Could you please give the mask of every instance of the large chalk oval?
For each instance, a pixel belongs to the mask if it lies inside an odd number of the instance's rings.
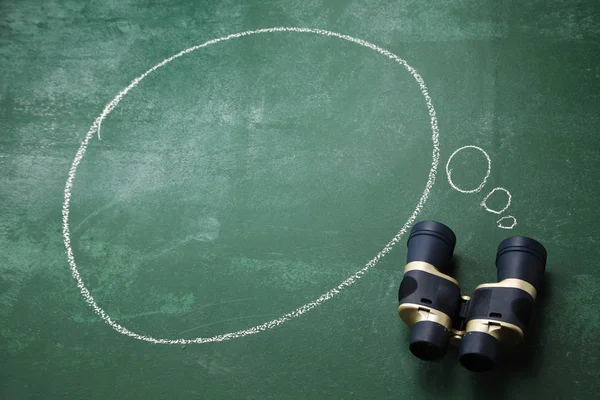
[[[74,157],[65,187],[63,209],[63,237],[71,272],[84,299],[103,320],[119,333],[152,343],[169,344],[202,343],[228,340],[267,330],[306,313],[352,285],[384,257],[412,225],[428,197],[434,182],[439,159],[438,126],[434,108],[423,78],[401,58],[373,44],[334,32],[303,28],[269,28],[229,35],[183,50],[152,67],[119,92],[94,121]],[[294,66],[302,62],[303,52],[297,51],[286,67],[277,69],[289,77],[262,76],[266,92],[256,86],[246,92],[247,107],[233,106],[234,101],[225,101],[219,86],[210,86],[210,92],[196,92],[194,85],[176,86],[168,79],[159,80],[164,94],[165,89],[187,100],[182,107],[161,103],[152,94],[158,83],[151,80],[143,95],[148,96],[145,108],[132,110],[147,127],[140,135],[127,136],[137,129],[124,120],[105,119],[130,92],[152,73],[153,78],[169,70],[161,67],[175,61],[185,63],[183,56],[202,49],[217,62],[234,62],[219,52],[207,52],[215,44],[254,35],[269,39],[272,33],[311,34],[372,50],[377,59],[404,68],[421,100],[401,105],[408,115],[422,110],[430,138],[427,151],[413,134],[417,125],[389,124],[377,117],[379,112],[398,113],[383,102],[363,104],[354,79],[375,79],[354,68],[337,83],[334,95],[348,103],[361,105],[349,114],[370,115],[371,120],[329,117],[333,124],[348,123],[348,133],[357,126],[374,137],[370,145],[378,154],[361,154],[363,146],[350,134],[342,147],[343,136],[328,140],[328,126],[310,125],[311,113],[326,112],[328,99],[317,72],[304,81],[304,86],[287,85],[294,77]],[[235,275],[245,268],[257,271],[281,268],[284,273],[276,284],[282,288],[278,296],[295,295],[294,289],[310,283],[320,271],[329,271],[327,263],[305,262],[298,252],[319,254],[319,246],[328,245],[331,237],[345,237],[350,231],[352,240],[339,239],[339,272],[356,264],[362,255],[352,254],[351,241],[364,242],[387,230],[393,237],[374,241],[373,246],[378,246],[367,263],[308,302],[277,316],[268,310],[252,309],[244,313],[266,322],[230,332],[199,336],[224,319],[191,324],[199,315],[214,312],[210,307],[242,309],[251,299],[229,296],[198,306],[191,288],[198,284],[196,272],[202,274],[204,288],[223,287],[225,276],[207,267],[212,256],[219,257],[218,246],[231,246],[227,253],[232,269],[228,271],[232,285],[251,282],[235,281]],[[158,336],[124,327],[135,325],[138,318],[172,314],[182,319],[194,316],[183,326]],[[301,185],[318,185],[314,193],[336,186],[344,178],[344,188],[356,183],[351,196],[332,198],[337,192],[328,192],[308,201],[292,184],[287,175],[305,179]],[[85,192],[93,186],[74,186],[76,174],[102,178],[120,188],[102,197],[103,186],[95,192]],[[397,160],[400,154],[415,165],[431,156],[427,171],[399,172],[401,165],[386,160]],[[314,216],[338,215],[321,226],[315,217],[308,226],[289,216],[294,212],[305,212],[308,206]],[[162,293],[161,305],[146,311],[130,313],[124,303],[153,302],[153,292]],[[103,139],[82,165],[83,156],[102,126]],[[198,118],[209,126],[230,127],[215,134],[196,130]],[[119,279],[120,302],[102,296]],[[98,273],[85,282],[75,258]],[[398,209],[385,209],[372,201],[392,192],[385,204],[397,204]],[[148,293],[137,292],[140,277],[156,286]],[[402,207],[414,190],[418,198],[415,206],[404,211]],[[203,76],[195,75],[193,62],[184,68],[190,82]],[[152,135],[173,132],[168,146]],[[198,266],[186,262],[184,274],[177,260],[199,258]],[[280,103],[291,100],[298,102],[287,115]],[[296,234],[307,240],[300,249],[292,247]],[[391,226],[368,219],[369,209]],[[397,213],[406,214],[404,223],[393,229]],[[262,57],[259,44],[248,50],[251,56]],[[313,148],[303,153],[305,143],[318,143],[323,151]],[[376,182],[388,182],[396,178],[396,187],[380,187]],[[251,255],[256,245],[264,247],[261,257]],[[386,161],[377,168],[368,166],[376,158]],[[316,158],[312,166],[306,156],[301,164],[294,161],[307,155]],[[271,87],[282,99],[265,96]],[[248,82],[261,72],[255,69],[247,75]],[[419,193],[412,175],[421,176]],[[171,284],[173,296],[160,291]],[[263,171],[258,167],[263,159],[269,162]],[[268,192],[276,193],[266,200],[259,197]],[[250,170],[242,164],[250,159],[253,163]],[[283,251],[277,246],[287,242],[290,247]],[[270,259],[263,257],[268,248],[272,249]],[[328,76],[331,80],[339,71],[331,70]],[[302,130],[292,129],[302,121]],[[78,200],[87,208],[77,209]],[[332,176],[318,172],[336,171]],[[396,82],[382,82],[388,88]],[[408,177],[403,185],[397,178]],[[271,102],[268,111],[262,102]],[[155,121],[157,114],[168,116]],[[103,307],[91,294],[100,297]],[[132,251],[134,243],[144,243]],[[128,110],[126,101],[119,109]],[[385,129],[396,130],[396,137]],[[330,132],[344,132],[337,127]],[[262,238],[261,229],[269,232]],[[323,51],[325,58],[332,52]]]

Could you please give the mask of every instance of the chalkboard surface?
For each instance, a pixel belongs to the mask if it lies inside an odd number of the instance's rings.
[[[598,269],[600,137],[598,131],[600,100],[600,11],[595,2],[532,1],[525,3],[482,1],[438,2],[248,2],[24,1],[0,3],[0,356],[0,396],[7,399],[340,398],[595,398],[600,394],[600,273]],[[408,330],[397,316],[397,291],[406,257],[406,228],[419,219],[439,219],[457,232],[456,274],[466,295],[479,283],[496,281],[495,252],[499,241],[514,234],[538,238],[548,249],[547,273],[534,324],[525,344],[509,354],[501,370],[477,376],[459,367],[453,351],[440,363],[426,364],[413,357],[407,348]]]

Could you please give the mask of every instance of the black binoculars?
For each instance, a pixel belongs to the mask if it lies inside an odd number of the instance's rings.
[[[505,239],[498,247],[496,262],[498,282],[479,285],[470,297],[461,295],[458,281],[448,275],[457,237],[450,228],[438,222],[424,221],[414,225],[409,236],[407,262],[399,291],[399,305],[398,312],[403,321],[412,328],[409,349],[418,358],[428,361],[436,361],[443,358],[450,342],[459,347],[459,362],[467,369],[478,372],[490,370],[496,367],[500,359],[503,347],[509,347],[522,342],[525,330],[530,321],[536,297],[545,269],[547,254],[543,245],[531,238],[516,236]]]

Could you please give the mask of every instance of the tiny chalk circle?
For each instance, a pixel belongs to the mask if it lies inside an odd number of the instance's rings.
[[[501,218],[497,221],[496,222],[498,227],[502,229],[506,229],[508,230],[512,229],[517,225],[517,221],[515,217],[511,215],[509,215]],[[512,221],[509,225],[505,225],[501,222],[505,221],[506,220]]]

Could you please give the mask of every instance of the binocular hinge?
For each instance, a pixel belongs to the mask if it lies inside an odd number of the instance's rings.
[[[452,320],[451,336],[450,343],[458,348],[462,339],[467,332],[481,332],[489,334],[497,339],[506,346],[511,346],[520,342],[523,338],[523,331],[516,325],[502,321],[491,320],[487,319],[476,319],[466,322],[467,314],[471,298],[468,296],[461,296],[461,303],[456,314]]]
[[[457,314],[453,317],[452,322],[453,322],[451,330],[452,333],[451,342],[453,345],[459,347],[460,341],[464,335],[466,330],[466,321],[468,309],[470,302],[470,296],[463,295],[461,298],[461,302],[458,308]]]

